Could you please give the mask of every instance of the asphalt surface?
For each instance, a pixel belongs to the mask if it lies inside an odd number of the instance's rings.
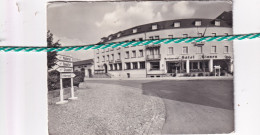
[[[234,127],[233,90],[233,80],[229,79],[230,80],[96,80],[94,81],[88,80],[87,83],[105,83],[126,86],[131,87],[138,88],[142,89],[142,94],[150,96],[153,96],[162,98],[164,102],[166,111],[166,120],[162,130],[162,134],[186,134],[191,133],[200,134],[229,133],[234,131]]]

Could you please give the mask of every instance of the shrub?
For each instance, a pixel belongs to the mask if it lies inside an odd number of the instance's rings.
[[[78,81],[80,82],[84,82],[85,72],[79,71],[74,71],[74,74],[79,77]]]
[[[224,70],[222,70],[220,74],[220,76],[225,76],[226,75],[226,71]]]
[[[204,74],[202,73],[198,73],[198,76],[204,76]]]
[[[48,91],[57,90],[55,89],[60,89],[60,73],[58,71],[54,70],[49,72],[48,73]],[[83,82],[84,81],[85,73],[80,71],[75,71],[74,74],[76,75],[73,79],[73,86],[75,86],[79,87],[80,82]],[[63,81],[63,88],[71,87],[71,79],[69,78],[64,78]]]
[[[172,77],[176,77],[176,74],[174,73],[173,72]]]
[[[214,72],[210,72],[210,76],[215,76],[215,73]]]
[[[54,70],[49,72],[48,73],[48,89],[49,91],[57,89],[61,88],[60,87],[59,84],[60,86],[60,73],[58,71]]]
[[[186,73],[182,76],[186,77],[190,77],[192,75],[190,73]]]

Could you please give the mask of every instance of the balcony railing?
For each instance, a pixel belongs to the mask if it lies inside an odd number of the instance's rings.
[[[155,55],[147,55],[146,59],[149,60],[159,60],[161,57],[161,55],[159,54]]]
[[[109,63],[114,63],[114,60],[109,60]]]
[[[117,59],[116,61],[115,59],[115,63],[121,63],[122,62],[121,59]]]

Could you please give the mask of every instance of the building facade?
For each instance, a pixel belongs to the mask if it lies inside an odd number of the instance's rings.
[[[102,71],[111,75],[111,77],[149,77],[178,76],[182,76],[185,74],[193,74],[214,72],[214,66],[220,67],[220,70],[229,73],[233,73],[233,43],[230,41],[213,41],[209,42],[201,42],[197,43],[193,42],[189,43],[176,43],[172,42],[167,44],[163,42],[156,44],[156,42],[146,45],[141,44],[135,46],[131,45],[123,47],[100,49],[95,50],[94,65],[96,71]],[[138,26],[113,34],[107,37],[102,38],[100,43],[106,43],[128,41],[141,41],[147,39],[155,40],[153,39],[172,38],[201,37],[225,35],[232,35],[232,12],[223,12],[221,15],[214,19],[202,19],[200,18],[172,20],[151,23]]]
[[[94,74],[94,63],[93,59],[88,59],[90,60],[85,60],[77,61],[73,62],[73,71],[80,71],[85,72],[85,78],[89,78],[93,76]]]

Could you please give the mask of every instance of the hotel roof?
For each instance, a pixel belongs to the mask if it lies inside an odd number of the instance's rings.
[[[231,28],[232,26],[232,11],[228,11],[230,12],[224,12],[215,19],[210,19],[196,18],[186,19],[168,20],[164,21],[156,22],[151,23],[137,26],[121,31],[118,32],[114,34],[109,35],[108,37],[104,37],[102,38],[103,42],[111,41],[112,40],[127,36],[137,34],[148,32],[163,30],[168,29],[180,29],[185,28],[200,27],[227,27]],[[197,21],[201,21],[201,25],[199,26],[195,26],[195,22]],[[176,23],[176,22],[180,23],[180,27],[174,27],[174,23]],[[221,25],[217,26],[215,25],[215,21],[219,21]],[[156,26],[157,28],[156,29],[152,29],[153,24],[154,25],[158,25]],[[135,28],[136,32],[132,32]]]

